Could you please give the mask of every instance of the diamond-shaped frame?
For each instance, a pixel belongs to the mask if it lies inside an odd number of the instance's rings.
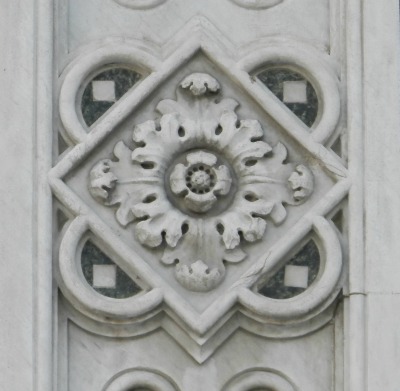
[[[96,51],[76,60],[67,71],[60,95],[60,112],[62,122],[69,137],[77,145],[50,171],[49,180],[55,195],[77,218],[70,224],[62,240],[60,251],[60,287],[73,305],[89,317],[105,322],[111,317],[129,324],[157,315],[162,310],[166,315],[159,324],[179,341],[199,362],[204,361],[233,332],[240,326],[254,331],[260,328],[260,321],[264,324],[264,333],[272,336],[276,331],[275,326],[269,327],[270,323],[283,325],[289,321],[298,323],[297,331],[290,328],[289,334],[301,334],[319,326],[329,319],[329,314],[312,321],[330,306],[340,288],[339,283],[342,270],[341,246],[334,230],[324,217],[329,212],[347,196],[350,185],[346,169],[338,158],[321,144],[334,132],[340,114],[340,102],[337,83],[329,66],[312,51],[273,43],[263,50],[245,55],[238,63],[230,45],[208,21],[197,17],[174,41],[166,45],[165,52],[171,52],[165,59],[157,58],[156,54],[141,50],[133,45],[121,45],[103,46]],[[153,91],[177,69],[200,50],[211,59],[233,80],[258,102],[279,125],[331,173],[337,182],[333,187],[270,251],[267,256],[257,262],[217,301],[200,314],[187,305],[145,262],[139,259],[64,183],[63,178],[83,161],[87,155]],[[324,271],[319,280],[314,286],[295,298],[287,301],[276,301],[254,293],[250,289],[260,277],[277,264],[287,251],[312,230],[315,231],[322,243],[326,259]],[[80,239],[88,230],[110,246],[119,256],[119,266],[128,273],[139,275],[153,288],[141,295],[122,300],[107,299],[94,294],[87,286],[81,284],[76,268],[76,249]],[[93,69],[111,60],[124,63],[131,62],[144,69],[148,76],[110,109],[87,134],[75,110],[76,94],[81,83]],[[324,104],[324,111],[313,133],[267,90],[249,74],[262,65],[278,59],[300,66],[317,85]],[[184,39],[190,35],[191,40]]]

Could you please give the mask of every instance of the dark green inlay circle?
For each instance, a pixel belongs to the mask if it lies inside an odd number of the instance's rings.
[[[97,292],[108,297],[119,299],[130,297],[137,294],[143,290],[122,270],[116,265],[116,285],[115,288],[103,288],[93,287],[93,265],[115,265],[113,261],[96,246],[94,245],[92,241],[88,240],[83,247],[81,255],[81,265],[84,277],[90,286]]]
[[[307,288],[288,287],[284,285],[285,268],[287,265],[306,266],[309,268],[308,273],[308,287],[313,283],[317,276],[320,268],[320,254],[317,246],[313,240],[309,240],[303,248],[272,277],[268,280],[266,284],[261,287],[258,292],[264,296],[275,299],[288,299],[298,295],[306,290]]]
[[[307,83],[306,89],[307,103],[284,103],[299,119],[309,127],[313,126],[318,114],[319,104],[317,94],[312,84],[299,73],[287,68],[271,68],[257,74],[257,78],[281,101],[283,102],[283,90],[284,82],[289,81],[301,81],[305,80]]]
[[[89,127],[101,117],[115,102],[105,101],[95,101],[93,97],[92,81],[114,81],[115,85],[115,100],[117,101],[131,88],[141,79],[141,74],[131,69],[118,67],[113,67],[113,68],[105,70],[99,73],[89,81],[84,90],[81,102],[81,109],[83,118],[87,126]]]

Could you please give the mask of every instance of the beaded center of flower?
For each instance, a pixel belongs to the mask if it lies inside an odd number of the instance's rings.
[[[198,164],[188,168],[186,178],[186,185],[190,191],[196,194],[204,194],[210,192],[215,185],[215,175],[213,171],[210,167],[203,164]]]

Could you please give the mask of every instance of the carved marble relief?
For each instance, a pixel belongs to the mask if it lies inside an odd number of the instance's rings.
[[[169,43],[160,53],[137,46],[130,42],[103,44],[90,53],[78,56],[66,70],[60,92],[60,115],[63,135],[70,145],[60,156],[49,176],[54,195],[70,219],[60,234],[58,281],[65,296],[94,332],[128,336],[141,335],[150,329],[163,328],[199,362],[204,362],[237,329],[242,327],[264,336],[300,336],[317,329],[331,319],[334,301],[341,287],[343,264],[341,244],[336,229],[328,219],[346,197],[350,184],[344,163],[325,146],[334,134],[341,113],[337,78],[329,62],[307,46],[277,42],[237,55],[209,23],[200,18],[191,39]],[[107,108],[89,124],[83,119],[80,104],[91,77],[100,74],[111,65],[138,73],[131,88],[116,100],[109,83],[99,84],[95,93],[110,100]],[[262,294],[265,284],[287,264],[309,242],[318,259],[312,277],[293,284],[304,289],[289,300],[272,298],[271,294]],[[103,297],[83,274],[80,259],[88,243],[94,243],[109,260],[103,268],[96,266],[98,281],[111,285],[105,273],[118,271],[131,279],[135,295]],[[304,91],[310,79],[319,101],[311,127],[283,104],[293,102],[293,91]],[[257,77],[260,71],[271,67],[288,68],[305,80],[289,80],[282,102]],[[307,273],[307,266],[293,262],[287,272]],[[284,282],[280,276],[268,289]]]
[[[286,218],[287,208],[283,205],[295,205],[305,202],[313,191],[313,174],[305,164],[286,163],[287,149],[281,142],[273,147],[264,141],[262,125],[256,120],[246,119],[240,120],[235,112],[239,103],[232,99],[224,99],[219,82],[209,74],[196,73],[186,77],[177,88],[177,100],[162,100],[156,107],[161,116],[159,121],[150,120],[135,126],[132,137],[137,147],[132,150],[121,141],[114,146],[114,159],[101,160],[90,170],[89,189],[93,197],[99,202],[110,207],[117,206],[116,219],[123,228],[133,222],[135,228],[135,235],[140,243],[151,248],[167,244],[160,262],[168,265],[175,264],[176,278],[187,290],[208,291],[216,287],[225,276],[224,262],[240,262],[247,256],[240,246],[244,241],[251,242],[263,239],[267,226],[266,219],[269,215],[275,224],[280,224]]]

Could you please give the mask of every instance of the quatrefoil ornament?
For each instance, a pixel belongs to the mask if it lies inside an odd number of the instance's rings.
[[[287,205],[298,205],[306,201],[313,191],[314,181],[312,172],[305,164],[287,163],[287,148],[280,142],[273,146],[263,140],[264,130],[259,121],[251,119],[240,119],[236,113],[239,103],[235,100],[221,97],[220,83],[210,74],[194,73],[185,78],[177,87],[177,100],[166,99],[159,102],[157,110],[161,115],[160,120],[149,120],[135,126],[132,135],[135,146],[132,150],[122,140],[114,146],[114,159],[101,159],[90,170],[88,187],[92,197],[105,206],[116,208],[115,218],[122,227],[133,225],[137,240],[144,246],[151,248],[165,247],[161,261],[164,265],[175,265],[175,275],[180,284],[190,291],[207,292],[218,286],[225,276],[225,263],[236,263],[245,260],[246,252],[242,249],[243,243],[251,243],[261,240],[266,233],[267,219],[271,219],[275,224],[283,223],[287,214]]]
[[[66,68],[60,93],[60,130],[70,145],[49,173],[49,181],[59,209],[71,220],[60,229],[59,271],[58,282],[64,296],[82,316],[91,318],[89,329],[117,336],[136,336],[149,331],[147,325],[163,329],[200,363],[209,358],[237,326],[245,325],[246,330],[265,336],[276,337],[303,335],[329,322],[332,305],[341,287],[342,254],[338,231],[329,220],[346,199],[351,183],[342,161],[324,145],[333,140],[340,117],[340,97],[334,67],[314,50],[299,43],[265,42],[264,47],[240,57],[240,51],[229,50],[217,29],[201,17],[182,34],[172,40],[155,57],[151,48],[137,47],[133,42],[102,44],[93,52],[80,55]],[[111,65],[140,71],[141,76],[133,86],[89,127],[84,122],[79,108],[82,86],[87,86],[88,79]],[[312,76],[313,86],[318,96],[318,114],[312,127],[305,126],[261,80],[259,71],[288,66],[299,74]],[[88,238],[142,289],[139,293],[123,300],[102,296],[82,274],[82,254]],[[264,287],[275,278],[308,239],[314,241],[320,255],[318,274],[305,290],[289,300],[272,299],[264,294]],[[230,325],[221,333],[228,320]]]

